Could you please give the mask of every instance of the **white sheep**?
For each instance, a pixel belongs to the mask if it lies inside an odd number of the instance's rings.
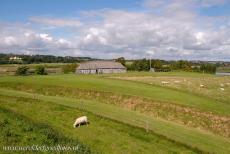
[[[169,82],[165,81],[161,81],[162,84],[169,84]]]
[[[202,84],[201,85],[200,83],[200,87],[203,88],[206,86]]]
[[[175,80],[174,83],[180,83],[180,81],[179,80]]]
[[[226,90],[224,88],[220,88],[221,92],[222,91]]]
[[[79,128],[80,126],[81,125],[89,124],[89,123],[86,116],[82,116],[82,117],[77,118],[74,123],[73,126],[74,128],[78,126]]]

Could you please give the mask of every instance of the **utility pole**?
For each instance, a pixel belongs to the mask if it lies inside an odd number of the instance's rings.
[[[149,54],[149,63],[150,67],[149,71],[153,70],[151,68],[151,60],[152,56],[154,53],[154,51],[150,51],[152,50],[148,51],[145,53]]]
[[[150,55],[150,73],[151,71],[151,53]]]

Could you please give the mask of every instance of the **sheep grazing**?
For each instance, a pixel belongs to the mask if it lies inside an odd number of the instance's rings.
[[[161,81],[162,84],[169,84],[169,82],[165,81]]]
[[[74,123],[74,125],[73,123],[74,128],[78,126],[79,128],[81,124],[82,125],[86,125],[89,124],[89,123],[86,116],[82,116],[82,117],[77,118]]]
[[[176,80],[175,79],[174,83],[180,83],[180,81]]]
[[[222,91],[226,90],[224,88],[220,88],[221,92]]]
[[[203,88],[206,86],[202,84],[201,83],[200,87]]]

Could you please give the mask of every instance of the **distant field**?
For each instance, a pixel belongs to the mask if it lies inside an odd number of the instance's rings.
[[[67,64],[69,63],[42,63],[40,64],[25,64],[31,69],[29,70],[33,70],[37,67],[36,66],[42,65],[45,66],[46,69],[48,73],[61,73],[62,66],[66,65]],[[21,66],[18,64],[8,64],[4,65],[0,65],[0,75],[14,75],[16,71],[18,66]]]
[[[230,73],[230,67],[219,67],[217,70],[217,72],[226,73]]]
[[[230,153],[230,107],[229,88],[230,77],[217,77],[213,75],[205,74],[181,72],[153,73],[145,72],[131,72],[123,74],[93,75],[58,74],[60,75],[34,76],[27,76],[23,77],[13,76],[4,76],[0,77],[0,113],[9,123],[4,131],[12,131],[12,128],[17,127],[12,120],[6,119],[11,112],[16,116],[20,115],[22,123],[29,121],[37,122],[38,125],[33,124],[34,129],[31,134],[39,135],[39,124],[47,124],[47,129],[52,129],[60,133],[60,139],[55,143],[66,143],[62,140],[68,140],[71,144],[75,142],[79,143],[83,148],[87,147],[88,152],[109,153],[200,153],[204,152],[219,153]],[[88,126],[84,126],[79,129],[73,129],[72,124],[75,118],[82,115],[87,115],[92,123]],[[43,144],[43,140],[33,140],[32,143]],[[3,136],[0,139],[0,146],[8,143],[3,141]],[[28,131],[18,130],[18,136]],[[29,139],[24,141],[17,141],[21,144],[27,144]],[[12,135],[12,140],[20,140],[14,135]],[[204,87],[199,87],[202,83]],[[162,81],[169,83],[163,84]],[[220,88],[224,88],[223,92]]]
[[[112,77],[114,78],[124,80],[136,81],[158,86],[170,88],[182,91],[189,92],[199,95],[202,95],[213,99],[219,101],[230,104],[230,77],[226,76],[202,75],[203,74],[195,75],[189,75],[185,76],[181,75],[174,76],[171,74],[172,75],[164,76],[133,76],[128,76]]]

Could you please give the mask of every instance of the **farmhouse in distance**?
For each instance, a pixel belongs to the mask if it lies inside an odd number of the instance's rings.
[[[90,61],[81,63],[79,67],[76,68],[76,73],[79,74],[96,74],[113,73],[125,73],[126,71],[126,67],[124,67],[121,63],[113,61],[108,61],[99,60],[95,61]]]

